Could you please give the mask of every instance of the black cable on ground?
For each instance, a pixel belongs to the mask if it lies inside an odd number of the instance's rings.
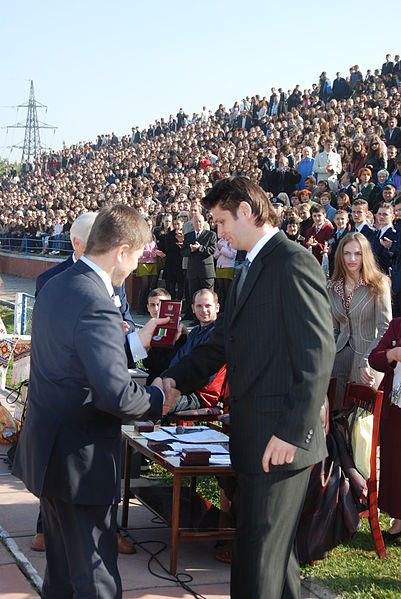
[[[147,566],[150,574],[160,579],[179,584],[183,589],[197,599],[206,599],[204,596],[199,594],[188,586],[188,583],[193,582],[193,577],[186,573],[177,573],[176,575],[172,575],[160,561],[157,556],[161,554],[167,547],[167,543],[163,541],[151,540],[139,542],[132,539],[134,543],[143,549],[150,557]],[[159,566],[167,575],[167,576],[157,573],[150,567],[154,560]],[[158,544],[163,546],[159,550],[153,553],[144,546],[148,544]],[[186,577],[186,579],[182,578]]]

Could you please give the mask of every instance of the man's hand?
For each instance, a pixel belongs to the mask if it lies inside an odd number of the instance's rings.
[[[269,472],[269,464],[276,465],[281,465],[286,463],[291,464],[293,461],[298,447],[291,444],[280,439],[273,435],[267,445],[262,460],[262,467],[265,472]]]
[[[168,377],[163,379],[162,384],[163,382],[163,390],[165,394],[165,402],[163,406],[163,415],[166,415],[174,406],[175,408],[177,398],[182,394],[176,387],[176,381],[173,379]]]
[[[164,325],[168,323],[171,317],[166,317],[164,318],[153,318],[149,320],[143,328],[138,331],[138,336],[143,346],[147,350],[150,346],[151,340],[154,333],[156,327]]]
[[[127,334],[129,332],[130,328],[130,326],[128,322],[124,321],[123,322],[123,329],[125,334]]]
[[[190,248],[191,252],[194,252],[199,250],[200,246],[199,242],[196,241],[194,244],[190,244]]]
[[[385,237],[384,237],[380,239],[380,244],[386,248],[386,249],[390,250],[392,246],[393,242],[389,239]]]

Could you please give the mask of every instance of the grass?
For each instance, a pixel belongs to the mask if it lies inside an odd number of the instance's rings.
[[[9,333],[13,333],[14,327],[14,310],[5,306],[0,306],[0,316],[2,319],[6,328],[8,334]]]
[[[0,305],[0,316],[2,319],[6,328],[7,333],[12,334],[14,330],[14,310],[8,307]],[[9,365],[6,376],[6,385],[11,387],[12,385],[11,381],[12,373],[13,356],[12,355]]]
[[[348,543],[337,547],[331,551],[326,559],[318,562],[316,566],[307,566],[302,568],[302,576],[306,579],[322,585],[347,599],[401,599],[401,543],[387,547],[388,559],[384,560],[379,559],[376,553],[368,522],[364,519],[361,527],[353,539]],[[220,494],[215,477],[198,477],[197,482],[197,491],[219,508]],[[159,466],[152,463],[150,476],[161,478],[164,482],[172,484],[172,476]],[[390,518],[382,514],[380,519],[382,530],[389,528]],[[189,479],[182,483],[189,484]]]

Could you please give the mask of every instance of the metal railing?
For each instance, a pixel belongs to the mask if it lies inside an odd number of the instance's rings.
[[[15,296],[14,321],[14,334],[23,335],[30,335],[32,326],[32,313],[35,300],[35,296],[22,292],[17,292]]]
[[[69,239],[54,237],[56,238],[41,237],[36,238],[20,237],[0,237],[0,249],[9,253],[10,254],[21,255],[41,255],[43,256],[70,255],[73,251],[71,243]]]

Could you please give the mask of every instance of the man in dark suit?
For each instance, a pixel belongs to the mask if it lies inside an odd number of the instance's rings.
[[[332,325],[324,278],[320,265],[305,249],[289,240],[277,227],[277,217],[264,191],[245,177],[221,179],[202,201],[218,226],[218,234],[238,249],[247,250],[247,259],[231,285],[224,315],[218,320],[209,341],[164,374],[164,389],[167,394],[176,387],[183,392],[204,380],[226,361],[230,402],[230,448],[232,463],[237,473],[239,489],[239,510],[236,539],[234,543],[231,576],[231,598],[236,599],[261,599],[298,598],[300,594],[299,566],[294,547],[294,538],[308,483],[311,465],[322,460],[326,452],[319,412],[327,390],[335,352]]]
[[[187,273],[189,284],[189,294],[192,301],[194,292],[204,288],[212,289],[214,285],[215,277],[214,254],[217,242],[216,233],[212,231],[203,230],[204,222],[203,214],[195,213],[192,219],[194,230],[185,234],[181,253],[183,257],[188,257]]]
[[[36,284],[35,297],[37,297],[41,289],[50,279],[73,265],[84,254],[88,238],[93,224],[97,216],[96,212],[87,212],[77,217],[71,226],[70,233],[70,238],[74,253],[65,260],[42,272],[36,279]],[[114,287],[115,296],[119,296],[119,301],[115,300],[116,306],[119,302],[119,308],[123,318],[124,325],[124,331],[127,335],[135,330],[135,325],[130,313],[130,309],[125,290],[125,281],[121,287]]]
[[[144,417],[158,419],[175,404],[170,394],[165,403],[160,379],[155,379],[153,387],[140,387],[132,381],[127,369],[121,315],[113,300],[113,285],[119,287],[136,266],[145,244],[149,239],[149,229],[135,209],[122,205],[115,205],[100,212],[92,228],[87,244],[85,255],[72,266],[48,281],[38,297],[33,311],[31,361],[27,415],[20,437],[12,470],[40,500],[45,535],[47,564],[42,593],[42,599],[81,599],[89,597],[121,598],[121,582],[117,567],[116,515],[120,494],[120,459],[121,425],[123,420]],[[166,323],[168,319],[157,319],[138,333],[139,351],[144,357],[155,327]]]
[[[65,260],[46,270],[39,275],[36,280],[36,286],[35,297],[37,297],[39,292],[48,281],[55,276],[70,267],[84,255],[88,238],[93,224],[97,216],[96,212],[87,212],[77,217],[71,226],[70,233],[71,244],[74,250],[73,254]],[[130,309],[126,295],[124,282],[121,287],[114,287],[115,298],[118,298],[117,303],[123,319],[123,326],[126,337],[125,350],[127,355],[128,367],[134,366],[134,364],[128,340],[128,334],[135,332],[135,326],[130,313]],[[31,548],[35,551],[45,551],[45,544],[41,514],[39,511],[36,529],[36,533],[31,542]],[[136,552],[135,547],[129,539],[124,537],[118,531],[118,553],[131,554]]]
[[[401,148],[401,129],[397,125],[397,120],[395,117],[391,117],[388,122],[389,127],[385,129],[385,139],[387,146],[391,145],[395,146],[398,150]]]

